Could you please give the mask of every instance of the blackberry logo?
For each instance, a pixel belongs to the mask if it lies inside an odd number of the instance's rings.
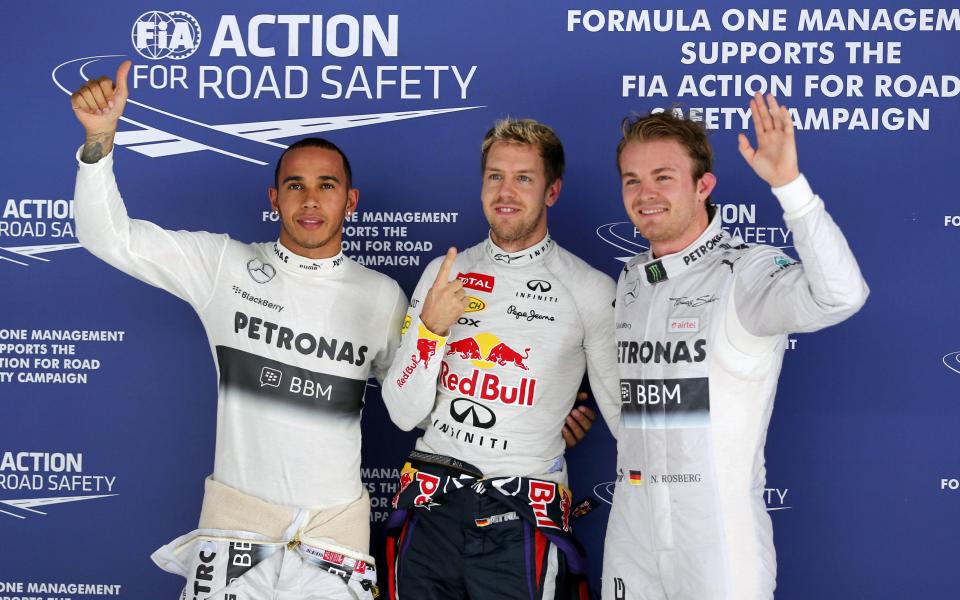
[[[163,59],[182,60],[192,55],[198,49],[201,39],[201,31],[198,21],[191,15],[183,11],[172,11],[168,13],[159,11],[149,11],[138,17],[134,24],[131,34],[131,39],[134,47],[142,57],[152,60],[159,60]]]

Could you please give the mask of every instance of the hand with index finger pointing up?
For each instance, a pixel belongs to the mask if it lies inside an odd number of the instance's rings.
[[[463,283],[458,279],[450,280],[450,274],[457,255],[457,249],[451,246],[440,266],[437,276],[424,301],[424,306],[419,318],[426,328],[435,334],[444,336],[448,335],[450,328],[465,311],[468,301],[463,288]]]

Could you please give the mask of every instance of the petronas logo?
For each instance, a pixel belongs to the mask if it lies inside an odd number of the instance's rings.
[[[649,283],[657,283],[667,279],[666,272],[661,261],[657,261],[647,265],[645,267],[646,276]]]

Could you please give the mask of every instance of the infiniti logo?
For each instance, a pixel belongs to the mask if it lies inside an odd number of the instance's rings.
[[[526,285],[529,290],[534,291],[542,292],[543,293],[548,292],[552,289],[552,285],[548,281],[542,280],[532,280],[528,281]]]
[[[254,258],[247,262],[247,270],[254,281],[261,284],[269,282],[276,274],[274,267],[255,258]]]
[[[464,398],[457,398],[451,403],[450,412],[451,416],[458,422],[470,425],[474,427],[488,429],[494,426],[496,422],[496,416],[494,412],[485,406],[471,400]]]

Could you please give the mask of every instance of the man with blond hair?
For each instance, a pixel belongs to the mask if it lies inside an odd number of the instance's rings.
[[[701,125],[666,112],[625,121],[617,156],[624,206],[636,228],[652,246],[628,262],[619,278],[615,309],[622,416],[618,437],[617,482],[604,550],[603,596],[604,600],[765,600],[774,597],[776,566],[771,523],[763,499],[765,476],[763,448],[788,333],[814,331],[846,319],[861,307],[869,293],[846,241],[799,170],[791,114],[772,97],[755,96],[750,104],[758,142],[756,150],[741,133],[739,151],[779,200],[803,265],[773,247],[748,244],[722,230],[719,212],[708,202],[717,180],[712,170],[712,152]]]
[[[570,532],[570,497],[561,431],[586,369],[596,398],[611,431],[617,429],[616,366],[612,317],[613,281],[557,245],[547,232],[547,211],[559,198],[564,166],[563,147],[552,129],[531,119],[499,121],[484,137],[481,159],[483,211],[491,228],[487,240],[458,254],[455,248],[428,265],[412,297],[400,350],[384,384],[383,395],[392,419],[403,429],[422,427],[425,431],[403,469],[387,546],[389,598],[553,599],[587,597],[584,558]]]

